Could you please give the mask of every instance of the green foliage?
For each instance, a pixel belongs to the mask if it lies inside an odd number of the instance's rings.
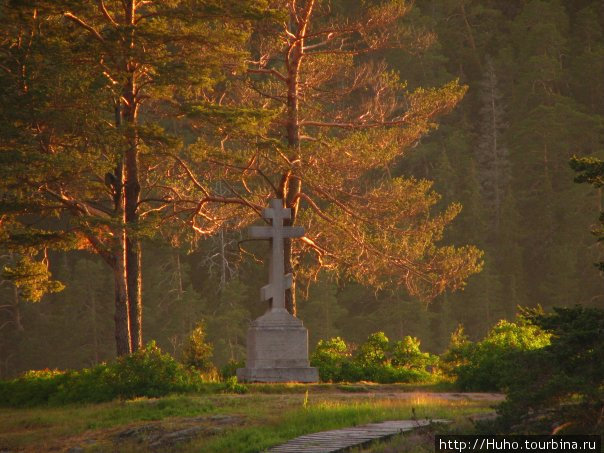
[[[236,369],[245,367],[245,361],[237,361],[231,360],[220,369],[220,375],[223,380],[236,376]]]
[[[240,384],[235,376],[230,376],[232,377],[227,378],[224,383],[221,391],[225,393],[229,393],[244,394],[248,392],[248,387],[244,384]]]
[[[146,347],[130,355],[120,357],[114,362],[100,365],[78,371],[63,372],[46,370],[29,372],[18,378],[11,381],[0,381],[0,405],[17,407],[38,405],[47,403],[58,404],[80,402],[100,402],[120,398],[126,399],[143,396],[157,397],[177,392],[186,392],[199,390],[202,383],[200,376],[186,369],[169,355],[162,351],[151,341]]]
[[[391,354],[392,358],[391,361],[393,366],[397,367],[401,367],[412,370],[426,370],[427,367],[435,365],[437,361],[437,357],[420,350],[420,341],[417,337],[406,336],[401,340],[396,342],[392,347]]]
[[[250,302],[247,297],[248,286],[238,279],[234,278],[217,288],[217,294],[210,297],[204,307],[204,313],[212,314],[207,317],[207,335],[214,347],[214,363],[218,366],[222,366],[230,361],[241,361],[245,356],[245,349],[248,321],[250,317],[249,306]],[[211,277],[206,285],[206,289],[213,284]]]
[[[577,183],[588,183],[599,189],[604,185],[604,161],[595,157],[586,157],[580,158],[576,156],[573,156],[570,161],[570,165],[573,170],[578,173],[574,180]],[[604,241],[604,212],[601,212],[599,217],[600,227],[592,230],[592,234],[597,237],[597,241],[600,242]],[[601,261],[595,264],[600,271],[604,271],[604,261]]]
[[[551,336],[551,343],[541,348],[528,351],[520,355],[514,370],[514,379],[510,381],[506,401],[497,409],[501,416],[498,422],[500,430],[507,432],[538,433],[554,430],[567,434],[604,434],[604,430],[601,424],[601,415],[604,410],[604,310],[578,306],[571,308],[555,308],[553,313],[545,314],[535,312],[528,314],[527,318],[531,326],[541,329]]]
[[[64,286],[61,282],[51,279],[51,274],[46,263],[34,260],[28,256],[24,256],[13,266],[5,266],[2,272],[2,278],[13,283],[18,288],[21,295],[24,299],[33,302],[39,302],[42,297],[46,294],[59,292],[63,290]]]
[[[115,387],[117,391],[117,395],[124,398],[130,398],[138,396],[158,396],[177,391],[185,391],[189,386],[191,376],[170,355],[162,352],[154,342],[150,342],[145,348],[129,355],[118,358],[114,368]]]
[[[340,382],[345,381],[349,382],[368,381],[383,383],[408,382],[416,382],[427,381],[431,379],[431,374],[425,369],[430,365],[435,365],[437,357],[420,351],[420,341],[416,338],[408,336],[392,344],[383,332],[372,333],[368,338],[356,351],[352,351],[340,337],[333,338],[327,341],[321,339],[311,357],[311,365],[318,367],[321,381]]]
[[[214,370],[214,366],[211,360],[213,352],[213,346],[206,341],[206,332],[205,323],[202,321],[198,323],[190,334],[183,348],[182,355],[182,361],[187,366],[195,368],[203,372],[208,372]]]
[[[350,356],[347,346],[344,340],[339,337],[336,337],[329,340],[320,340],[315,350],[311,356],[311,365],[318,368],[321,381],[328,382],[337,382],[343,380],[341,377],[344,364],[349,362]]]
[[[493,390],[501,390],[507,386],[517,367],[516,362],[519,352],[539,349],[549,344],[550,334],[543,331],[540,327],[528,323],[525,318],[519,316],[515,323],[502,320],[495,325],[483,340],[475,343],[468,341],[460,327],[453,333],[449,350],[442,356],[443,369],[455,377],[460,388],[464,390],[486,391]]]
[[[464,325],[459,324],[456,329],[452,332],[449,343],[448,349],[441,355],[440,366],[441,370],[447,375],[454,376],[457,368],[467,363],[467,356],[470,343],[468,336],[465,333]]]

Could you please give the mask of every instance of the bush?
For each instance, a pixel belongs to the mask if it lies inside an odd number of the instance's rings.
[[[225,380],[225,381],[222,385],[221,391],[224,393],[231,393],[244,394],[248,392],[248,387],[244,384],[240,384],[235,376],[232,376]]]
[[[144,348],[130,355],[121,357],[109,364],[100,364],[88,369],[65,372],[45,370],[41,371],[31,371],[14,380],[0,382],[0,405],[9,406],[33,406],[47,403],[98,402],[109,401],[116,398],[130,398],[142,396],[157,397],[170,393],[200,390],[202,383],[198,373],[193,373],[177,362],[168,354],[164,354],[152,341]]]
[[[238,368],[245,368],[245,361],[239,361],[231,360],[221,368],[220,373],[220,377],[225,381],[230,378],[236,376],[236,372]]]
[[[144,348],[132,354],[118,358],[111,373],[115,382],[113,386],[118,396],[122,398],[131,398],[141,396],[158,397],[173,392],[180,392],[188,390],[195,381],[195,373],[189,373],[175,360],[168,354],[163,352],[156,346],[155,342],[151,342]]]
[[[311,366],[317,367],[321,381],[338,382],[342,380],[343,370],[343,366],[349,359],[349,355],[347,345],[341,337],[336,337],[329,340],[320,340],[315,350],[311,356]]]
[[[506,401],[497,409],[501,416],[495,431],[525,434],[552,432],[567,434],[604,434],[603,416],[604,412],[604,310],[577,306],[573,308],[554,308],[554,313],[546,314],[535,312],[528,314],[527,318],[530,324],[551,334],[551,343],[542,348],[529,351],[519,355],[514,380],[510,381]]]
[[[432,365],[436,363],[437,358],[427,353],[420,352],[420,343],[418,339],[411,337],[405,337],[400,341],[392,344],[383,332],[377,332],[369,336],[366,342],[361,345],[355,353],[341,338],[337,337],[327,341],[321,340],[311,358],[311,365],[317,367],[322,381],[340,382],[344,381],[348,382],[369,381],[384,383],[407,382],[419,382],[431,379],[431,375],[426,369],[427,365]]]
[[[57,393],[59,388],[68,378],[64,371],[44,369],[46,370],[27,371],[22,377],[9,381],[0,381],[0,405],[9,406],[33,406],[48,403],[50,396]]]
[[[549,344],[550,335],[537,326],[529,323],[523,316],[519,316],[515,323],[502,320],[491,329],[484,340],[474,343],[468,341],[461,330],[454,332],[450,346],[447,352],[443,355],[441,363],[444,370],[456,378],[458,386],[463,390],[487,391],[502,390],[506,388],[516,369],[515,363],[519,352],[539,349]]]
[[[435,366],[439,358],[428,353],[421,352],[420,347],[420,340],[414,337],[406,336],[402,340],[397,342],[393,345],[391,354],[392,358],[391,361],[394,367],[401,367],[410,370],[425,371],[428,366]]]

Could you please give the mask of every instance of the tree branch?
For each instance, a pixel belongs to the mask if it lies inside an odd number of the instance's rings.
[[[287,77],[282,74],[278,71],[274,69],[248,69],[247,71],[248,73],[263,74],[268,74],[276,76],[276,77],[285,82],[287,82]]]
[[[66,12],[62,15],[66,18],[77,24],[88,31],[98,40],[103,43],[105,43],[104,38],[100,35],[98,31],[88,24],[81,19],[74,15],[70,12]]]
[[[99,9],[103,15],[110,23],[116,27],[118,27],[118,23],[113,19],[106,8],[103,0],[98,0]]]
[[[210,192],[197,180],[193,173],[188,167],[186,163],[179,157],[171,153],[167,153],[158,153],[161,154],[166,155],[172,158],[178,162],[185,171],[193,183],[206,197],[210,197]]]

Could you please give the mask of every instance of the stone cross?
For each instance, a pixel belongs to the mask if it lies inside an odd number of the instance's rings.
[[[285,290],[291,288],[293,280],[292,274],[285,275],[284,270],[284,239],[289,238],[302,237],[304,234],[304,227],[283,226],[283,219],[291,219],[291,209],[283,207],[283,201],[280,199],[274,199],[270,201],[270,207],[263,210],[262,214],[263,218],[272,220],[271,226],[251,226],[248,231],[251,237],[261,239],[271,239],[271,252],[270,263],[269,284],[261,288],[261,296],[262,300],[267,300],[272,299],[271,310],[285,310]]]

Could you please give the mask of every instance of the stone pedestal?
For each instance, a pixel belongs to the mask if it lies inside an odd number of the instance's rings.
[[[269,311],[251,323],[247,338],[247,353],[246,368],[237,369],[237,377],[239,381],[256,382],[318,382],[318,369],[309,366],[308,353],[308,332],[301,320],[293,316],[285,308],[277,308]]]

